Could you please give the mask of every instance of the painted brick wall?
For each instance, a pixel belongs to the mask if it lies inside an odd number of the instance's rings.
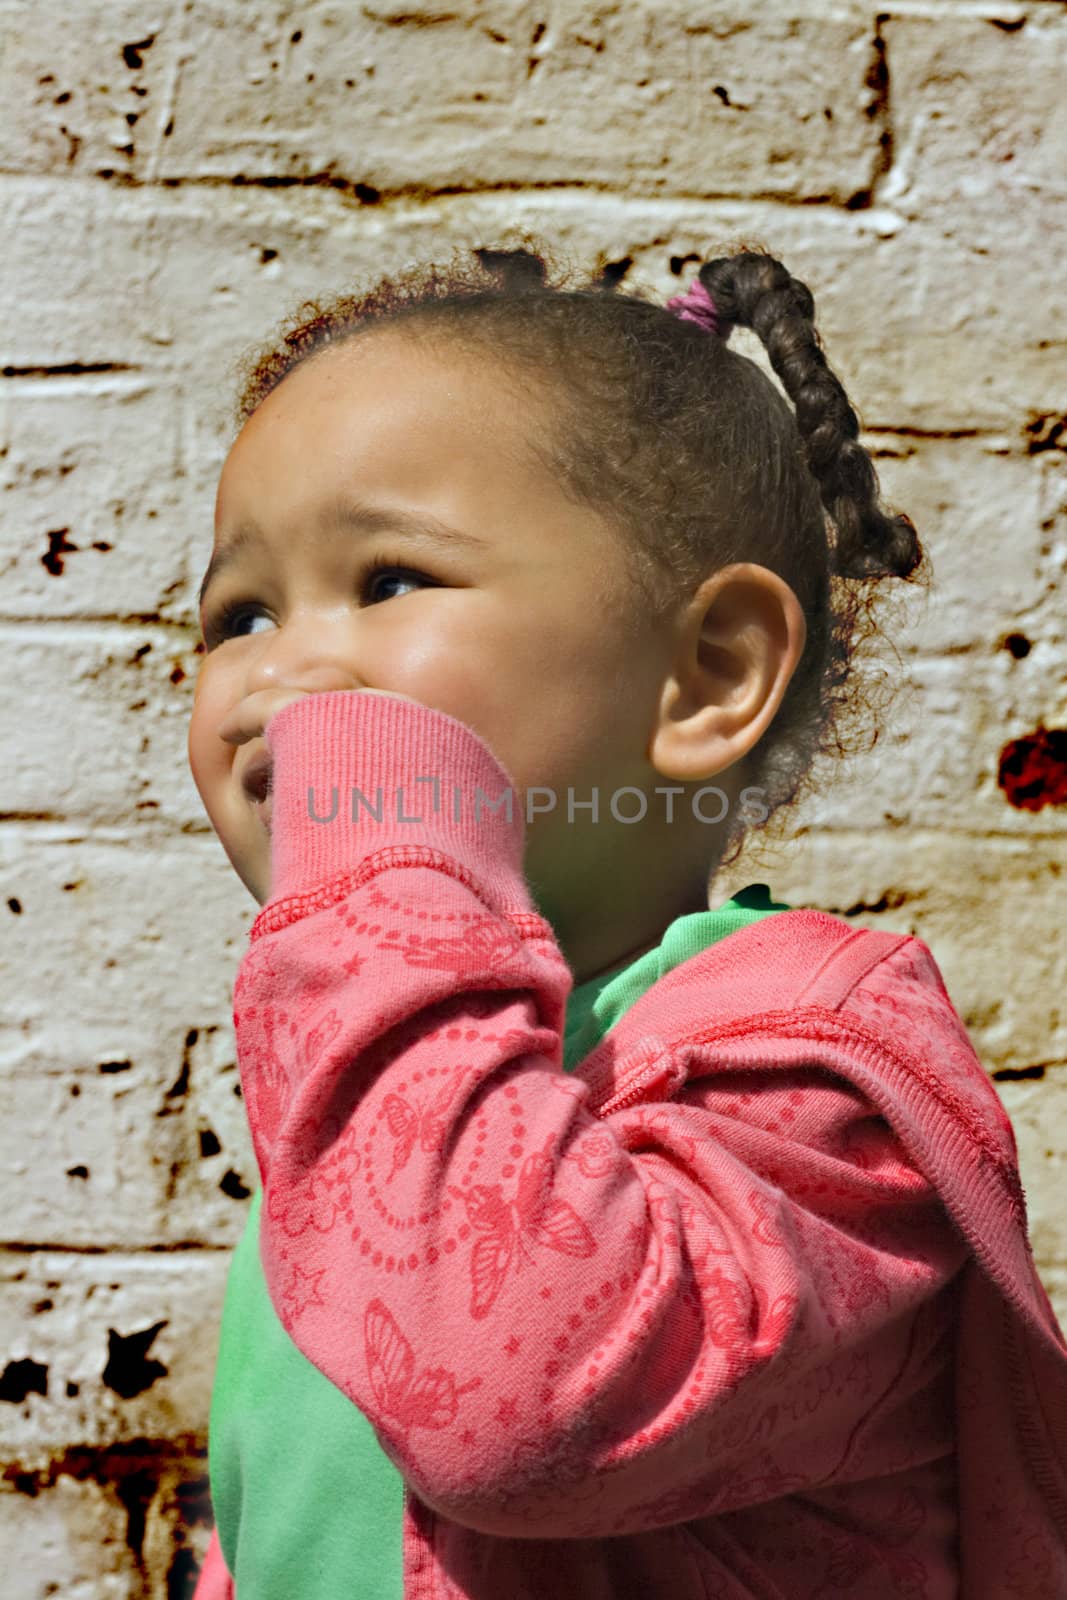
[[[255,1178],[232,1048],[229,993],[254,908],[206,824],[184,757],[197,644],[193,594],[210,549],[213,483],[225,452],[230,363],[301,299],[527,225],[585,263],[629,259],[631,276],[665,297],[687,283],[699,259],[736,240],[761,240],[814,289],[826,350],[851,391],[890,498],[914,517],[932,553],[938,589],[912,613],[888,669],[910,683],[876,749],[799,816],[797,840],[726,887],[765,876],[783,898],[927,940],[1016,1127],[1036,1258],[1060,1318],[1067,1323],[1067,1036],[1062,743],[1030,808],[1012,804],[997,778],[1005,742],[1067,725],[1064,200],[1066,8],[1058,1],[889,0],[583,4],[580,0],[379,0],[371,6],[226,0],[9,0],[0,7],[2,545],[3,917],[0,1126],[6,1184],[0,1267],[0,1550],[11,1600],[175,1600],[189,1593],[208,1538],[206,1428],[224,1280]]]

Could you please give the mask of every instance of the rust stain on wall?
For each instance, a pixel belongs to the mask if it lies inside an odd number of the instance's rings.
[[[1041,724],[1034,732],[1009,741],[1002,749],[998,769],[998,784],[1011,804],[1017,808],[1037,812],[1045,806],[1067,804],[1067,729],[1050,729]]]

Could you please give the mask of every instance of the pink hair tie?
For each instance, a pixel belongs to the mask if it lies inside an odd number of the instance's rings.
[[[684,320],[690,320],[725,340],[729,338],[733,325],[721,317],[714,302],[698,276],[686,292],[676,295],[666,302],[667,308]]]

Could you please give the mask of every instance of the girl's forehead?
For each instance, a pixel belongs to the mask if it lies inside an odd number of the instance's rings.
[[[247,477],[255,479],[287,457],[313,457],[324,475],[387,469],[402,462],[407,471],[466,463],[483,475],[516,470],[533,479],[546,478],[541,454],[531,448],[532,430],[543,431],[547,418],[540,415],[536,401],[503,371],[460,352],[428,351],[404,339],[378,333],[314,354],[288,373],[239,430],[224,463],[219,488],[221,498]]]

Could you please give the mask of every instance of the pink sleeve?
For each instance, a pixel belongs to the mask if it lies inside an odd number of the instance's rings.
[[[492,1534],[564,1537],[635,1531],[827,1482],[848,1455],[860,1423],[885,1401],[907,1359],[913,1323],[960,1264],[959,1247],[928,1184],[908,1168],[887,1127],[855,1089],[812,1065],[789,1076],[752,1066],[723,1089],[679,1061],[648,1061],[649,1102],[590,1110],[591,1085],[561,1069],[561,1033],[572,976],[522,877],[523,818],[500,807],[473,820],[474,787],[494,801],[510,780],[474,731],[442,712],[368,692],[332,692],[290,703],[267,726],[275,762],[271,897],[258,917],[235,984],[234,1019],[248,1117],[264,1187],[260,1247],[270,1298],[297,1347],[370,1419],[384,1448],[417,1495],[449,1518]],[[352,784],[383,809],[352,822],[347,802]],[[434,811],[424,783],[437,776],[445,802]],[[329,815],[331,784],[341,790],[338,816]]]
[[[233,1580],[225,1564],[218,1538],[217,1529],[213,1529],[205,1558],[191,1600],[236,1600]]]

